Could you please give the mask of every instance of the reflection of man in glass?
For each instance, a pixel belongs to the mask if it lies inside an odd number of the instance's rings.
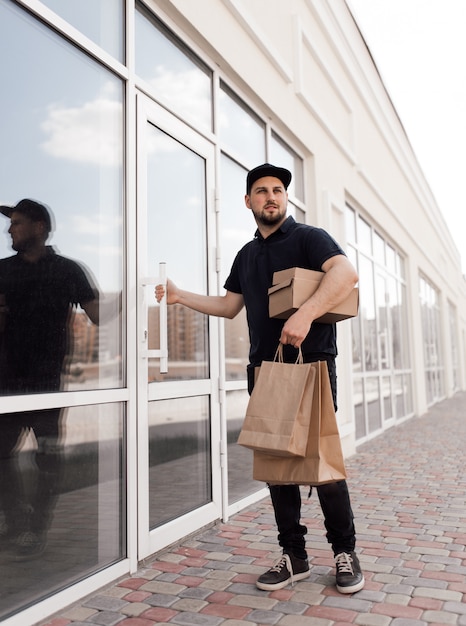
[[[0,395],[7,395],[59,391],[63,362],[68,350],[70,323],[73,307],[79,304],[95,324],[99,322],[99,303],[97,293],[82,268],[74,261],[58,255],[46,242],[52,228],[50,214],[44,205],[25,198],[14,207],[0,206],[0,212],[11,219],[9,230],[16,255],[0,260]],[[46,546],[46,536],[57,497],[61,471],[60,408],[0,414],[0,514],[0,541],[3,540],[3,548],[13,548],[18,558],[27,558],[41,553]],[[26,466],[21,470],[17,452],[28,432],[35,436],[34,467],[32,472]]]

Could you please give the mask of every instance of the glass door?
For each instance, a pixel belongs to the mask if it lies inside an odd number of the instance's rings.
[[[220,433],[218,390],[219,370],[219,321],[178,305],[167,307],[156,304],[153,286],[166,275],[182,288],[206,294],[216,285],[215,265],[208,251],[215,250],[214,151],[212,144],[160,107],[139,95],[138,104],[138,318],[138,434],[139,508],[139,558],[143,558],[221,516]]]

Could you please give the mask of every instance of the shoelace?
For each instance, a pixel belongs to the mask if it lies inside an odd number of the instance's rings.
[[[277,560],[270,570],[274,572],[280,573],[283,568],[286,567],[290,574],[291,578],[291,584],[293,587],[294,581],[293,574],[293,570],[291,562],[289,555],[285,553]]]
[[[339,553],[335,558],[336,566],[338,569],[339,573],[345,573],[354,574],[352,564],[353,559],[349,554],[345,553]]]

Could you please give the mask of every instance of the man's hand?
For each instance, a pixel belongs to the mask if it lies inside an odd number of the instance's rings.
[[[178,300],[178,289],[174,283],[169,279],[167,279],[166,288],[160,284],[156,286],[154,291],[156,300],[157,300],[158,304],[166,294],[167,304],[175,304]]]
[[[284,325],[281,332],[280,341],[283,344],[291,344],[298,349],[310,331],[311,325],[309,318],[298,309],[294,314],[290,316]]]

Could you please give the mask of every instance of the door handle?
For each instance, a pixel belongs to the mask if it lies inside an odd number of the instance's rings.
[[[159,368],[161,373],[168,373],[168,338],[167,315],[167,307],[166,294],[159,303],[159,349],[147,349],[148,331],[148,304],[145,300],[145,287],[160,284],[166,288],[166,263],[162,261],[159,265],[159,276],[146,277],[141,280],[141,290],[143,295],[142,310],[143,314],[142,325],[143,331],[141,341],[144,346],[141,346],[141,356],[145,358],[158,358],[160,361]]]

